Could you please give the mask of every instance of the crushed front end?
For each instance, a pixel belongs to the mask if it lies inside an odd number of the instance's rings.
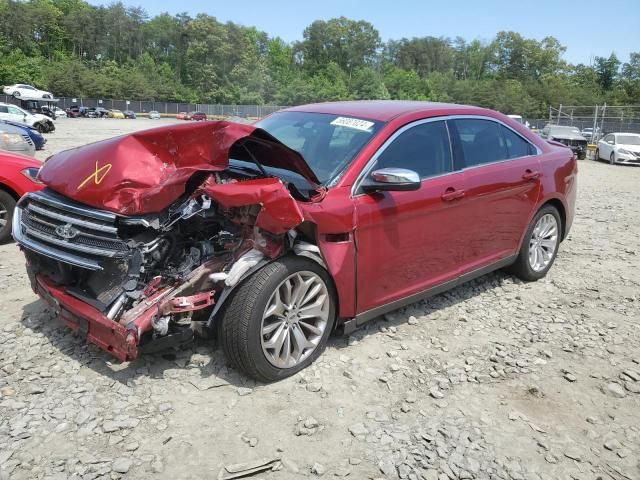
[[[163,182],[181,172],[174,164],[173,176],[166,175],[147,190],[141,189],[120,197],[117,190],[131,184],[124,177],[110,193],[115,198],[134,198],[137,214],[126,214],[96,206],[98,199],[91,197],[93,205],[70,198],[49,186],[42,191],[28,194],[18,203],[13,220],[13,236],[24,252],[33,290],[51,306],[56,316],[68,326],[86,336],[88,340],[123,361],[136,358],[141,351],[155,351],[190,340],[195,333],[207,331],[213,324],[219,301],[253,269],[290,250],[301,241],[292,230],[303,221],[298,204],[282,180],[272,177],[229,172],[219,165],[208,171],[192,168],[174,199],[162,192]],[[137,211],[153,196],[170,204],[157,212]],[[50,171],[41,172],[41,178],[63,183],[62,172],[54,174]],[[120,210],[130,212],[132,204],[123,204]]]

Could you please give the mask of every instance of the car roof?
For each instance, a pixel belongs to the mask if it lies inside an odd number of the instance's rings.
[[[421,112],[427,114],[434,111],[440,111],[444,109],[468,109],[477,113],[485,110],[478,107],[463,105],[433,102],[415,101],[383,100],[364,100],[362,101],[347,101],[319,103],[298,106],[285,109],[281,111],[290,112],[295,111],[313,113],[324,113],[338,115],[343,115],[381,121],[385,122],[402,115],[412,113]]]
[[[640,134],[639,133],[627,132],[615,132],[612,134],[617,135],[621,135],[640,136]]]

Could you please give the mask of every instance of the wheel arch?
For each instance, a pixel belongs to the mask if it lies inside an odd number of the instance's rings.
[[[20,199],[20,195],[14,190],[12,188],[5,184],[0,182],[0,190],[1,190],[7,193],[13,197],[16,202]]]

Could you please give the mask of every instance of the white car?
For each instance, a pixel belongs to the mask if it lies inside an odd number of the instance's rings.
[[[67,115],[66,111],[58,107],[54,107],[53,110],[54,114],[56,118],[66,118],[67,116]]]
[[[598,143],[596,154],[596,159],[601,159],[608,160],[610,164],[631,164],[640,165],[640,134],[632,133],[612,133],[604,136]]]
[[[49,117],[41,114],[33,114],[15,105],[4,103],[0,103],[0,119],[9,120],[11,121],[28,125],[36,129],[41,133],[46,133],[55,130],[54,120]]]
[[[24,84],[16,84],[9,86],[5,86],[3,89],[3,93],[7,95],[11,95],[16,98],[27,99],[38,99],[47,98],[51,99],[55,97],[53,97],[52,93],[46,91],[40,90],[30,85]]]

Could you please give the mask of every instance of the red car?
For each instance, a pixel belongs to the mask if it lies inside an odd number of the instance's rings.
[[[25,156],[0,151],[0,243],[6,242],[10,237],[13,214],[16,203],[21,196],[28,192],[33,192],[41,189],[45,186],[36,179],[41,162]]]
[[[191,118],[189,113],[185,112],[181,112],[177,114],[176,115],[176,119],[185,120],[190,120]]]
[[[200,121],[207,120],[207,116],[205,113],[201,112],[191,112],[189,115],[189,116],[191,120]]]
[[[544,140],[500,113],[476,107],[418,102],[373,101],[330,103],[294,107],[271,115],[255,125],[220,122],[173,125],[107,140],[53,155],[39,173],[47,188],[20,200],[13,234],[25,252],[33,289],[54,307],[61,318],[91,341],[122,360],[192,339],[194,332],[216,331],[230,362],[251,377],[269,382],[298,372],[320,355],[332,330],[338,327],[347,332],[378,316],[502,267],[506,267],[528,282],[545,276],[573,222],[577,171],[571,149]]]

